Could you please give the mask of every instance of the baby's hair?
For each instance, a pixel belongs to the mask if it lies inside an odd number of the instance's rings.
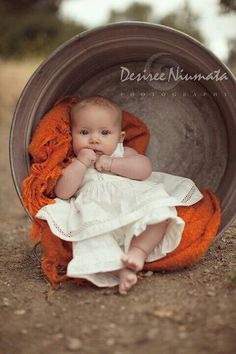
[[[73,115],[79,110],[84,107],[88,105],[97,105],[105,107],[111,108],[117,112],[117,122],[120,127],[121,127],[122,119],[122,111],[118,105],[112,100],[109,98],[97,95],[97,96],[86,97],[82,99],[76,104],[72,107],[71,112],[71,124],[73,121]]]

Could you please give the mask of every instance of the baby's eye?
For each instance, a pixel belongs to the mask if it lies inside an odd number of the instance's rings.
[[[103,131],[102,129],[102,135],[108,135],[110,133],[109,130],[104,129]]]
[[[88,134],[88,130],[84,129],[83,129],[78,133],[82,135],[87,135]]]

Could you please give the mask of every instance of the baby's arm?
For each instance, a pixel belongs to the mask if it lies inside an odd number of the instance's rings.
[[[88,167],[96,161],[96,155],[94,151],[90,149],[84,148],[79,151],[78,157],[73,159],[71,164],[64,169],[62,175],[59,179],[54,190],[57,197],[63,199],[68,199],[73,196],[80,186],[83,180],[86,171]]]
[[[101,160],[96,163],[96,168],[101,171],[103,168],[110,171],[115,174],[133,179],[142,180],[147,178],[151,175],[152,171],[152,167],[150,159],[147,156],[139,154],[133,149],[125,146],[124,151],[124,157],[112,157],[104,155],[101,156]]]
[[[121,176],[127,177],[132,179],[143,180],[147,178],[151,175],[152,171],[152,167],[150,159],[147,156],[139,154],[134,149],[126,147],[124,153],[124,157],[119,158],[119,157],[113,159],[111,166],[111,172]]]
[[[66,167],[63,171],[62,175],[59,179],[54,190],[54,192],[58,198],[64,199],[68,199],[73,196],[78,189],[81,184],[84,177],[85,171],[86,173],[87,168],[83,163],[76,159],[74,159],[71,164]]]

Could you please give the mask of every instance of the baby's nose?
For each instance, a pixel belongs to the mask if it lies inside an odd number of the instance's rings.
[[[94,143],[99,142],[99,138],[98,134],[94,133],[95,134],[91,134],[90,137],[90,142]]]

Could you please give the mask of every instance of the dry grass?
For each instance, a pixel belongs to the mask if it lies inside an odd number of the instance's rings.
[[[21,92],[30,77],[40,64],[42,60],[40,59],[33,59],[15,60],[5,61],[0,59],[0,120],[10,120]]]

